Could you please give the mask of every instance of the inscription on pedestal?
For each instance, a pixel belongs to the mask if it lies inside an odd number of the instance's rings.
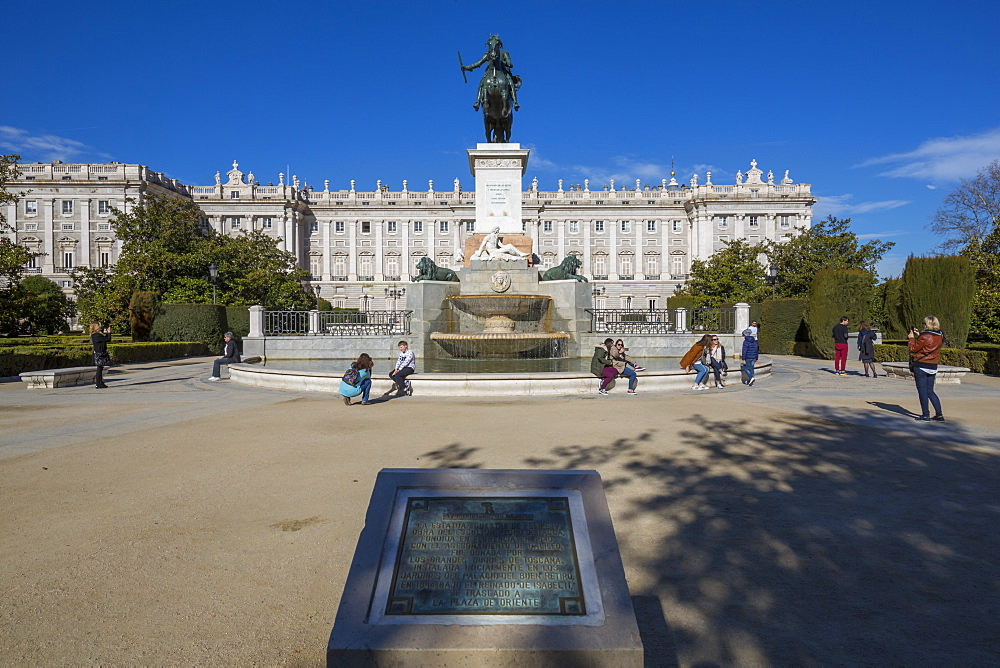
[[[565,497],[413,497],[407,501],[385,615],[541,615],[574,616],[587,614],[573,530],[569,499]]]

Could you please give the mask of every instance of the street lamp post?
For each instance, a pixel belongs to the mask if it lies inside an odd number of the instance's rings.
[[[386,287],[384,290],[385,296],[387,300],[392,299],[392,310],[396,310],[396,301],[405,295],[405,288],[398,288],[394,282],[391,287]]]
[[[215,263],[211,263],[209,267],[209,272],[213,290],[213,305],[216,304],[216,288],[218,277],[218,271],[217,267]]]
[[[765,279],[772,287],[772,300],[775,299],[775,288],[777,283],[781,281],[781,280],[778,274],[778,268],[772,263],[768,268],[768,274]]]

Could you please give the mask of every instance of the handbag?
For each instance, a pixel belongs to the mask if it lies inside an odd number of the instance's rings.
[[[112,360],[110,356],[107,352],[96,352],[96,350],[93,354],[94,366],[108,366],[112,365]]]

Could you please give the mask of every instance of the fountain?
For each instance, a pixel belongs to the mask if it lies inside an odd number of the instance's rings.
[[[451,328],[460,331],[436,332],[430,333],[430,339],[438,344],[453,358],[503,359],[512,357],[539,358],[566,357],[566,345],[570,338],[567,332],[545,331],[549,322],[547,317],[552,299],[546,295],[453,295],[445,298],[452,311]]]

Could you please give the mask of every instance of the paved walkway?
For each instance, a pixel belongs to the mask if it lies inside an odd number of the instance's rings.
[[[999,585],[1000,379],[975,375],[959,386],[938,386],[949,423],[917,423],[909,416],[917,403],[912,383],[832,375],[827,362],[778,356],[771,379],[718,391],[657,393],[522,400],[405,398],[346,408],[337,396],[265,390],[207,380],[209,359],[129,365],[108,376],[109,390],[87,387],[28,391],[19,383],[0,383],[0,595],[0,664],[320,664],[375,476],[382,467],[589,468],[602,473],[650,665],[825,665],[830,664],[997,665],[996,602]]]

